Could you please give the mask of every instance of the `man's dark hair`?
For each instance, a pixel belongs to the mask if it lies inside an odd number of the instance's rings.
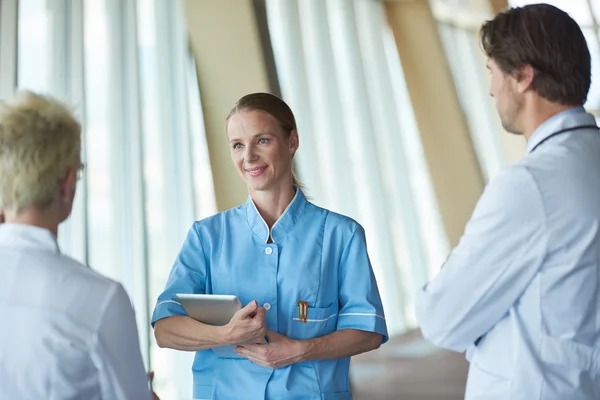
[[[580,27],[566,12],[547,4],[536,4],[513,8],[496,16],[493,20],[488,21],[483,25],[480,33],[483,50],[499,67],[503,72],[520,78],[518,68],[530,64],[535,72],[532,87],[542,98],[564,105],[583,105],[586,101],[591,82],[591,59],[586,40]]]

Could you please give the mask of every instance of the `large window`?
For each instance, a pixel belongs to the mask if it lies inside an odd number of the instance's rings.
[[[268,0],[267,5],[269,27],[283,96],[295,112],[298,121],[301,147],[297,157],[300,176],[306,185],[308,194],[315,203],[354,218],[365,227],[370,255],[383,299],[390,333],[399,333],[416,325],[413,310],[415,295],[446,256],[448,244],[443,230],[421,144],[393,36],[387,23],[382,2],[366,0],[294,0],[290,1]]]
[[[493,101],[489,95],[489,79],[485,66],[486,60],[479,43],[479,28],[484,21],[493,17],[489,2],[468,3],[463,1],[458,3],[446,0],[431,0],[432,7],[454,82],[461,108],[466,118],[469,133],[484,177],[487,182],[503,168],[523,156],[525,148],[525,144],[521,137],[505,134],[498,118]]]
[[[156,348],[149,322],[156,298],[163,288],[174,259],[193,220],[216,212],[212,175],[203,128],[199,90],[193,58],[189,51],[185,26],[180,3],[157,0],[122,1],[118,0],[19,0],[17,66],[19,87],[51,94],[73,106],[84,127],[84,158],[87,164],[86,175],[79,185],[73,216],[60,229],[59,238],[61,250],[124,285],[135,307],[142,352],[147,366],[155,371],[155,387],[164,399],[191,398],[191,354]]]
[[[18,7],[17,0],[4,0],[0,2],[0,98],[4,98],[12,93],[16,80],[16,64],[17,42],[17,19]]]

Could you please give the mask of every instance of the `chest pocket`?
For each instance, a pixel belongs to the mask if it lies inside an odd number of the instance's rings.
[[[333,332],[336,330],[338,313],[338,304],[334,302],[331,306],[322,308],[309,306],[306,318],[306,322],[301,318],[297,309],[292,312],[291,317],[287,322],[287,336],[294,339],[304,340],[324,336]]]

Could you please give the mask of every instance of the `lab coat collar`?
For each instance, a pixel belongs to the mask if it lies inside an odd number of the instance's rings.
[[[555,133],[562,130],[572,128],[579,126],[592,125],[596,125],[596,121],[594,116],[586,112],[583,107],[575,107],[557,114],[544,122],[536,129],[530,138],[527,145],[527,153],[531,153],[536,146],[550,136]]]
[[[0,226],[0,246],[7,246],[24,249],[28,248],[48,251],[56,253],[60,252],[56,237],[47,229],[25,224],[11,223],[2,223]]]

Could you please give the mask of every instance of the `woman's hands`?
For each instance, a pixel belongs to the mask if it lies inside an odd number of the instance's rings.
[[[237,311],[225,327],[225,338],[226,342],[232,345],[247,344],[264,344],[266,332],[266,310],[258,305],[257,301],[252,301],[243,308]]]
[[[379,348],[384,337],[379,333],[350,329],[341,329],[325,336],[304,340],[294,340],[275,332],[267,331],[268,344],[247,344],[236,347],[235,352],[253,362],[264,367],[274,369],[282,368],[292,364],[312,360],[330,360],[348,357]]]
[[[236,353],[246,358],[254,363],[266,368],[275,369],[281,368],[302,361],[301,357],[304,353],[303,342],[291,339],[278,333],[269,330],[267,334],[268,340],[268,344],[245,344],[235,348]]]
[[[266,309],[258,307],[257,301],[253,301],[245,307],[237,311],[231,319],[228,324],[220,326],[206,325],[187,316],[177,315],[156,321],[154,332],[158,346],[186,351],[199,351],[227,345],[238,345],[248,343],[265,343],[266,323]]]

